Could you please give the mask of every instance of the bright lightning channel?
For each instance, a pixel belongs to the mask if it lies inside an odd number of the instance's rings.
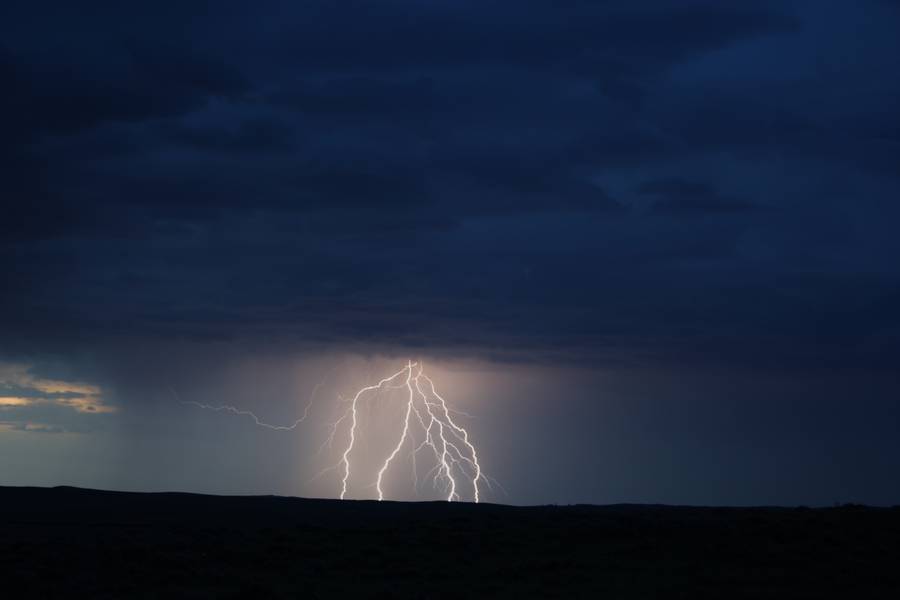
[[[338,420],[329,424],[329,435],[318,451],[331,447],[341,425],[349,419],[348,441],[342,452],[340,463],[322,471],[319,475],[337,468],[342,470],[340,499],[345,499],[354,470],[351,458],[356,447],[360,425],[359,413],[360,405],[373,392],[384,389],[406,389],[406,397],[400,434],[395,445],[377,472],[374,486],[379,500],[385,500],[384,479],[392,464],[409,440],[413,439],[413,428],[417,425],[424,433],[424,440],[418,445],[413,444],[410,453],[413,463],[414,486],[418,489],[418,481],[415,456],[430,449],[436,464],[430,472],[434,486],[443,488],[447,502],[460,500],[459,485],[462,479],[471,483],[474,503],[480,502],[480,484],[485,483],[490,487],[491,480],[483,473],[476,448],[471,441],[467,430],[452,419],[451,413],[466,415],[449,407],[444,397],[437,392],[434,382],[424,372],[421,364],[410,360],[404,368],[372,385],[361,388],[350,400],[350,405]],[[314,390],[302,416],[290,425],[274,425],[262,421],[253,412],[226,405],[217,406],[191,401],[182,402],[204,409],[251,417],[256,425],[275,430],[293,430],[306,419],[320,383]]]
[[[321,383],[315,386],[301,416],[290,425],[275,425],[264,422],[257,415],[251,411],[244,410],[228,405],[214,405],[206,404],[195,401],[182,401],[182,403],[217,412],[227,412],[241,416],[248,416],[252,418],[256,425],[273,430],[287,431],[294,430],[301,423],[305,421],[308,415],[316,394],[323,384]],[[179,399],[177,392],[173,388],[171,390],[174,396]]]

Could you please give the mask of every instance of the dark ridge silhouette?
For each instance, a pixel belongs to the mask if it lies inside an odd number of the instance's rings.
[[[519,507],[438,502],[417,503],[319,500],[271,496],[217,496],[181,493],[129,493],[61,487],[54,488],[0,487],[0,557],[3,597],[180,598],[715,598],[819,598],[838,595],[850,598],[900,598],[900,509],[847,505],[830,508],[734,508],[640,505]]]

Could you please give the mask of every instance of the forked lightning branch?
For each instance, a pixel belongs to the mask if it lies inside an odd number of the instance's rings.
[[[352,398],[343,414],[331,424],[327,444],[331,445],[338,436],[346,439],[340,461],[319,474],[336,471],[340,474],[340,499],[347,498],[349,480],[368,476],[373,483],[378,500],[385,500],[385,480],[389,472],[397,467],[403,454],[408,454],[413,460],[413,477],[417,478],[417,460],[428,459],[432,465],[427,477],[449,502],[471,497],[475,503],[480,501],[482,485],[490,486],[490,479],[483,473],[477,451],[466,429],[453,418],[454,411],[437,391],[433,380],[424,373],[421,363],[409,361],[404,368],[372,385],[361,388]],[[363,428],[361,411],[381,390],[401,390],[405,391],[401,415],[390,451],[376,472],[360,473],[361,467],[354,462]],[[216,406],[190,401],[184,403],[205,409],[250,417],[259,426],[275,430],[293,430],[305,420],[312,402],[311,398],[300,419],[287,426],[272,425],[261,420],[252,412],[231,406]],[[413,484],[418,489],[418,480]]]

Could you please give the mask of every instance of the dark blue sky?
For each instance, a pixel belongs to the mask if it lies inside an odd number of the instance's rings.
[[[453,372],[493,373],[491,393],[466,386],[483,435],[513,440],[491,451],[513,502],[627,501],[755,503],[899,502],[900,429],[900,266],[900,110],[900,3],[887,0],[750,1],[278,2],[254,2],[4,2],[0,10],[0,203],[0,366],[0,397],[41,399],[0,405],[0,445],[23,450],[0,464],[0,483],[56,481],[142,488],[308,492],[303,486],[262,479],[231,484],[227,471],[202,483],[161,465],[159,389],[210,386],[259,361],[283,367],[290,356],[314,385],[317,366],[420,356]],[[78,461],[54,472],[46,434],[116,438],[115,450],[97,450],[90,471]],[[124,445],[146,478],[95,466]],[[236,393],[233,402],[279,410],[263,393]],[[525,371],[540,380],[523,391],[511,391]],[[96,399],[95,411],[65,399]]]

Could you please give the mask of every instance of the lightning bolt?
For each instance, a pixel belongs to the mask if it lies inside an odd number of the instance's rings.
[[[348,443],[342,456],[343,475],[340,499],[346,498],[348,480],[351,474],[350,456],[356,443],[358,422],[357,415],[359,401],[366,393],[384,387],[406,387],[408,392],[399,439],[377,473],[375,485],[379,501],[384,499],[383,480],[392,463],[411,436],[412,415],[424,433],[424,441],[410,452],[415,462],[415,456],[427,448],[431,450],[438,465],[432,470],[434,485],[444,484],[447,501],[459,500],[458,486],[459,478],[464,477],[471,480],[474,502],[480,502],[480,481],[487,481],[483,474],[475,446],[471,443],[467,430],[454,421],[451,415],[454,411],[450,409],[446,401],[436,390],[433,380],[423,373],[423,365],[409,360],[406,367],[374,385],[362,388],[354,397],[350,410],[352,422]],[[406,374],[404,386],[390,386],[390,384]]]
[[[406,407],[403,430],[399,441],[380,469],[377,476],[376,487],[379,500],[384,500],[384,495],[381,484],[384,474],[388,469],[391,462],[396,456],[404,444],[409,432],[410,417],[412,412],[414,398],[413,389],[411,384],[412,378],[412,371],[414,364],[409,360],[407,370],[406,386],[409,391],[409,398]]]
[[[316,394],[324,383],[319,383],[314,387],[309,399],[304,408],[302,415],[290,425],[275,425],[264,422],[257,415],[251,411],[239,409],[236,407],[228,405],[212,405],[190,400],[186,401],[181,401],[179,396],[174,388],[170,388],[173,396],[184,404],[192,405],[197,407],[215,412],[227,412],[241,416],[248,416],[252,418],[256,425],[262,427],[274,430],[285,431],[294,430],[298,425],[306,420],[310,409],[315,399]]]
[[[392,465],[408,443],[412,447],[409,453],[412,463],[414,489],[418,492],[419,485],[417,465],[417,455],[430,451],[436,465],[428,473],[435,489],[442,488],[448,501],[461,500],[460,483],[471,485],[473,502],[480,503],[482,482],[491,488],[491,479],[483,473],[476,448],[470,439],[468,431],[453,419],[452,414],[469,416],[450,407],[444,397],[437,392],[434,381],[424,374],[422,363],[408,360],[407,365],[395,373],[357,391],[340,417],[329,425],[328,436],[319,448],[318,455],[327,447],[331,448],[343,424],[349,420],[348,438],[338,463],[321,471],[313,480],[330,471],[340,469],[342,473],[340,499],[346,499],[350,481],[355,471],[352,459],[361,432],[360,413],[362,404],[382,390],[406,390],[400,433],[395,444],[377,472],[374,485],[379,502],[385,499],[384,480]],[[306,419],[321,382],[314,389],[301,417],[289,425],[276,425],[264,422],[254,412],[227,405],[216,406],[193,401],[182,402],[204,409],[251,417],[257,426],[275,430],[293,430]],[[421,444],[415,445],[415,429],[424,432]]]
[[[345,499],[348,481],[350,477],[351,469],[351,464],[349,460],[349,456],[353,449],[356,441],[356,432],[358,424],[358,405],[360,398],[366,393],[378,389],[399,377],[411,367],[407,367],[390,376],[383,379],[374,385],[365,387],[359,390],[353,398],[350,409],[351,418],[350,439],[348,444],[342,455],[342,462],[344,473],[342,481],[342,487],[340,499]]]

